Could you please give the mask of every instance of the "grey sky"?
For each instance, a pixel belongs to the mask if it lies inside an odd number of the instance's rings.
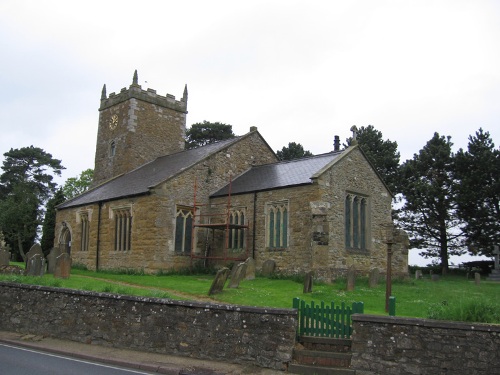
[[[235,134],[245,134],[251,126],[256,126],[275,151],[292,141],[298,142],[315,154],[331,151],[334,134],[345,141],[353,124],[360,126],[374,125],[387,138],[398,143],[403,162],[419,151],[435,132],[451,136],[456,148],[467,146],[467,138],[481,127],[490,132],[498,147],[500,140],[500,1],[427,0],[359,1],[219,1],[127,1],[0,0],[0,44],[2,53],[0,83],[0,152],[31,145],[41,147],[63,161],[66,168],[61,182],[93,166],[100,94],[104,83],[109,94],[131,84],[134,70],[138,70],[140,83],[144,89],[152,88],[162,95],[168,93],[180,98],[186,83],[189,91],[188,125],[205,120],[232,124]]]

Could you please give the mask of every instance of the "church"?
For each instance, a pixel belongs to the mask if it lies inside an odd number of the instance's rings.
[[[93,185],[88,191],[57,206],[55,245],[70,253],[73,262],[93,270],[113,269],[142,271],[151,274],[194,267],[215,267],[243,261],[251,256],[259,269],[266,260],[273,260],[279,273],[291,275],[314,271],[316,277],[327,281],[344,276],[351,266],[360,275],[367,275],[374,267],[384,273],[387,267],[387,242],[391,243],[393,256],[391,264],[393,275],[408,275],[408,248],[406,235],[392,227],[391,208],[392,194],[357,144],[341,150],[339,138],[335,137],[333,149],[323,154],[290,161],[280,161],[255,126],[244,135],[192,149],[185,149],[185,139],[188,93],[186,87],[180,100],[169,94],[162,96],[152,89],[142,90],[135,71],[131,86],[107,95],[104,85],[100,102]]]

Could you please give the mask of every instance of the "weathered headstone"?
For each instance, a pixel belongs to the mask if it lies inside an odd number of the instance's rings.
[[[71,265],[71,258],[69,254],[67,253],[63,253],[57,257],[54,272],[54,277],[57,278],[63,278],[65,279],[70,277]]]
[[[231,288],[238,288],[241,280],[245,277],[246,273],[246,269],[247,265],[243,262],[238,264],[233,267],[234,272],[232,272],[230,280],[228,287]]]
[[[347,271],[347,291],[353,291],[355,288],[355,280],[356,274],[354,266],[350,266]]]
[[[263,277],[271,276],[274,272],[276,267],[276,263],[274,260],[270,260],[270,259],[264,262],[262,266],[262,270],[261,272]]]
[[[1,251],[0,249],[0,266],[8,266],[10,261],[11,254],[7,251],[2,249]]]
[[[38,244],[34,244],[26,255],[26,259],[28,259],[29,260],[32,256],[37,255],[44,256],[41,246]]]
[[[314,273],[315,272],[311,271],[305,274],[304,283],[303,293],[311,293],[312,291],[313,283],[313,279]]]
[[[46,266],[45,259],[42,255],[38,254],[35,254],[28,259],[26,267],[26,275],[29,276],[43,276],[45,272]]]
[[[61,252],[60,248],[52,248],[50,252],[47,257],[47,261],[48,265],[47,269],[47,273],[52,274],[53,274],[56,266],[56,258],[60,256],[62,252]]]
[[[440,277],[439,274],[432,274],[431,276],[431,280],[435,282],[439,281]]]
[[[255,260],[251,257],[249,257],[245,262],[247,266],[246,268],[246,272],[245,279],[248,280],[254,280],[255,278],[256,268],[256,264]]]
[[[422,279],[423,277],[422,270],[416,270],[415,275],[415,279]]]
[[[223,289],[230,272],[229,268],[224,267],[220,269],[219,269],[213,281],[209,291],[207,295],[212,295],[214,294],[221,293]]]
[[[481,276],[479,272],[477,272],[474,274],[475,278],[475,283],[476,285],[480,285],[481,280]]]
[[[380,276],[380,272],[378,268],[374,268],[370,271],[369,280],[369,286],[370,288],[374,288],[378,286]]]

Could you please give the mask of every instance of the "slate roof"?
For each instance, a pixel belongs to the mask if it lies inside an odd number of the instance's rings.
[[[233,180],[231,184],[231,195],[260,191],[275,189],[312,183],[312,179],[315,175],[341,155],[343,151],[339,151],[300,159],[269,164],[258,166],[254,166]],[[229,194],[229,184],[211,195],[211,197],[224,196]]]
[[[129,172],[119,176],[101,185],[59,205],[58,209],[81,206],[102,201],[106,201],[131,196],[147,194],[151,188],[183,171],[213,154],[240,140],[242,136],[196,148],[160,157]]]

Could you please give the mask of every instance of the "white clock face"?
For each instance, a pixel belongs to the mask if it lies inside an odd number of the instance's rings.
[[[112,115],[110,120],[109,122],[109,126],[111,130],[113,130],[117,127],[118,123],[118,116],[119,115],[115,114],[113,115]]]

